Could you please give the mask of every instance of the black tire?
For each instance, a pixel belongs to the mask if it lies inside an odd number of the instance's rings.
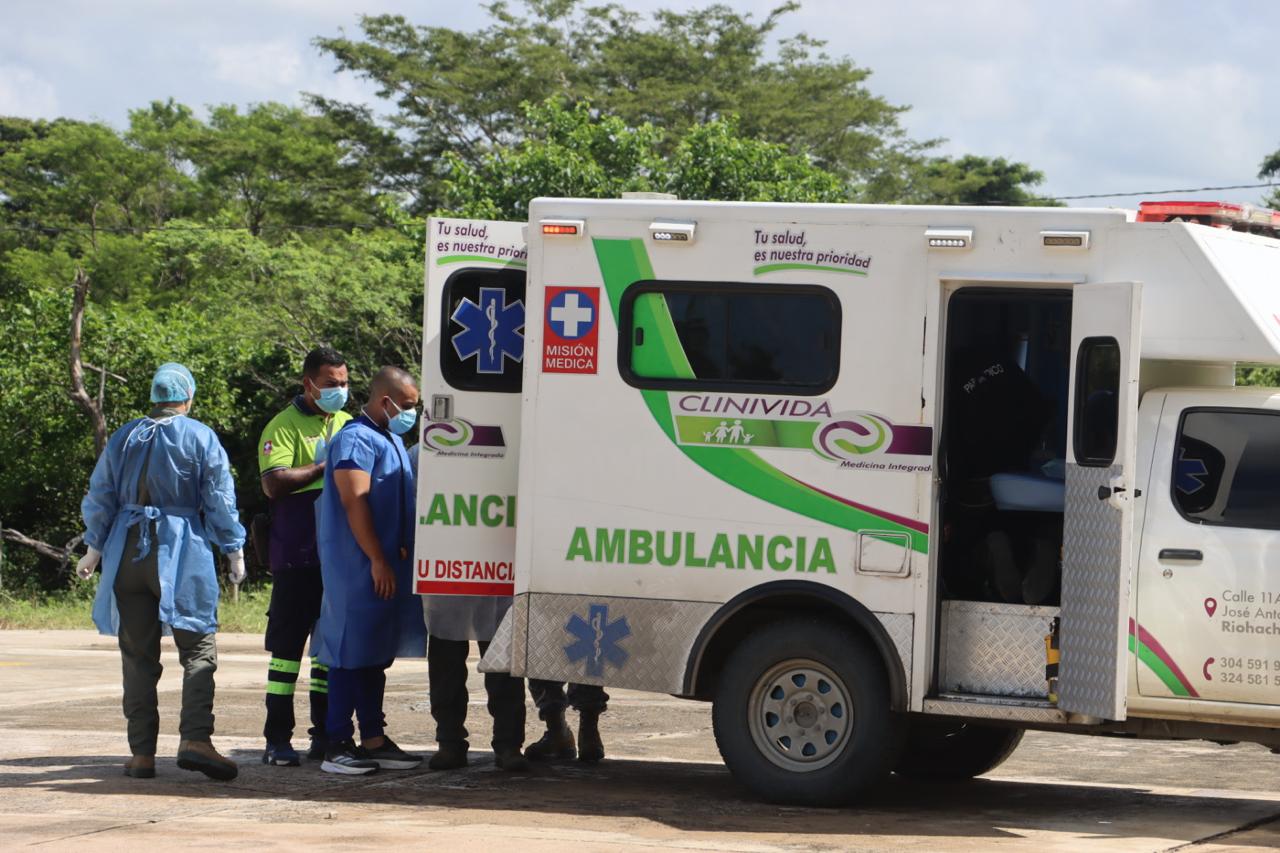
[[[898,775],[921,781],[956,781],[969,779],[987,773],[1005,761],[1019,745],[1024,733],[1022,729],[983,725],[957,720],[915,718],[909,721],[905,744],[895,769]]]
[[[849,629],[828,621],[793,619],[772,624],[751,633],[729,656],[719,678],[713,705],[713,725],[719,751],[735,778],[763,800],[781,804],[836,806],[850,803],[870,787],[886,778],[897,758],[903,735],[903,718],[891,710],[888,680],[882,659],[869,643]]]

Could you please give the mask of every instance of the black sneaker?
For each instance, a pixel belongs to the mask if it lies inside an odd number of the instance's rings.
[[[352,740],[331,744],[327,750],[321,769],[326,772],[343,775],[366,775],[377,772],[379,764],[367,757],[363,750],[355,745]]]
[[[310,761],[322,761],[326,756],[328,745],[327,739],[317,737],[313,737],[310,742],[310,746],[306,754],[306,758]]]
[[[363,757],[375,762],[379,768],[393,770],[405,770],[414,769],[424,761],[422,756],[409,754],[398,747],[390,737],[384,736],[382,745],[376,748],[360,747]]]

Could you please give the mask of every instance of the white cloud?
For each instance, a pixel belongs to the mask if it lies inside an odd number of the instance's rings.
[[[276,39],[268,41],[246,42],[208,46],[203,50],[213,63],[213,75],[215,80],[264,91],[295,87],[305,62],[296,40]]]
[[[56,91],[53,85],[39,76],[29,68],[11,65],[0,65],[0,115],[7,115],[31,118],[55,118],[59,113],[59,105]]]

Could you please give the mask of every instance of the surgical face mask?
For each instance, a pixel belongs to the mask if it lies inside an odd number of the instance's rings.
[[[343,409],[348,399],[348,387],[331,387],[329,388],[317,388],[318,395],[315,399],[316,406],[326,413],[335,413]]]
[[[390,416],[387,427],[393,434],[402,435],[410,431],[414,426],[417,420],[417,413],[415,409],[403,409],[388,397],[386,399],[396,411],[395,416]]]

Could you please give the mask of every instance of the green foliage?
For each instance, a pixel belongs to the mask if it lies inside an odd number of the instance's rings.
[[[1043,173],[1030,168],[1027,164],[1007,161],[1003,158],[990,158],[973,155],[968,155],[958,158],[930,158],[913,177],[912,185],[905,190],[904,201],[933,204],[1032,206],[1061,206],[1059,202],[1032,194],[1029,189],[1043,182]]]
[[[1248,386],[1280,387],[1280,368],[1260,366],[1239,366],[1236,370],[1236,381],[1238,385]]]
[[[864,85],[871,73],[846,58],[834,59],[822,52],[823,42],[804,36],[772,42],[778,21],[799,6],[785,2],[759,22],[719,4],[683,13],[661,11],[649,23],[618,5],[588,6],[578,0],[527,0],[523,16],[499,2],[487,6],[492,23],[475,33],[440,27],[416,27],[398,15],[363,16],[363,38],[319,38],[315,44],[335,58],[339,68],[372,81],[395,108],[383,127],[367,109],[320,99],[312,100],[362,146],[385,186],[412,190],[414,211],[431,210],[443,204],[440,166],[449,155],[478,170],[487,158],[523,142],[528,130],[523,105],[553,98],[583,102],[635,129],[650,125],[663,129],[663,153],[670,154],[687,132],[737,115],[743,137],[777,143],[852,184],[860,201],[889,201],[933,142],[910,142],[897,121],[904,110],[871,93]],[[446,172],[457,180],[452,162]]]
[[[627,191],[669,192],[682,198],[761,201],[846,201],[848,189],[842,180],[778,145],[742,136],[736,118],[720,119],[695,127],[683,135],[668,156],[665,135],[649,123],[633,128],[615,116],[597,114],[582,102],[570,108],[554,100],[527,109],[521,143],[501,153],[486,155],[476,167],[456,155],[448,155],[445,189],[446,211],[452,215],[482,218],[526,218],[528,201],[539,196],[614,198]]]
[[[1280,148],[1265,158],[1261,165],[1258,177],[1275,182],[1280,180]],[[1263,200],[1264,204],[1274,209],[1280,209],[1280,190],[1277,190]]]
[[[0,593],[0,630],[9,629],[92,629],[91,608],[100,573],[87,582],[79,582],[74,586],[51,595],[30,593],[21,595]],[[265,632],[267,608],[270,604],[270,582],[258,585],[242,587],[237,597],[229,587],[224,586],[221,592],[218,613],[220,631],[259,634]]]

